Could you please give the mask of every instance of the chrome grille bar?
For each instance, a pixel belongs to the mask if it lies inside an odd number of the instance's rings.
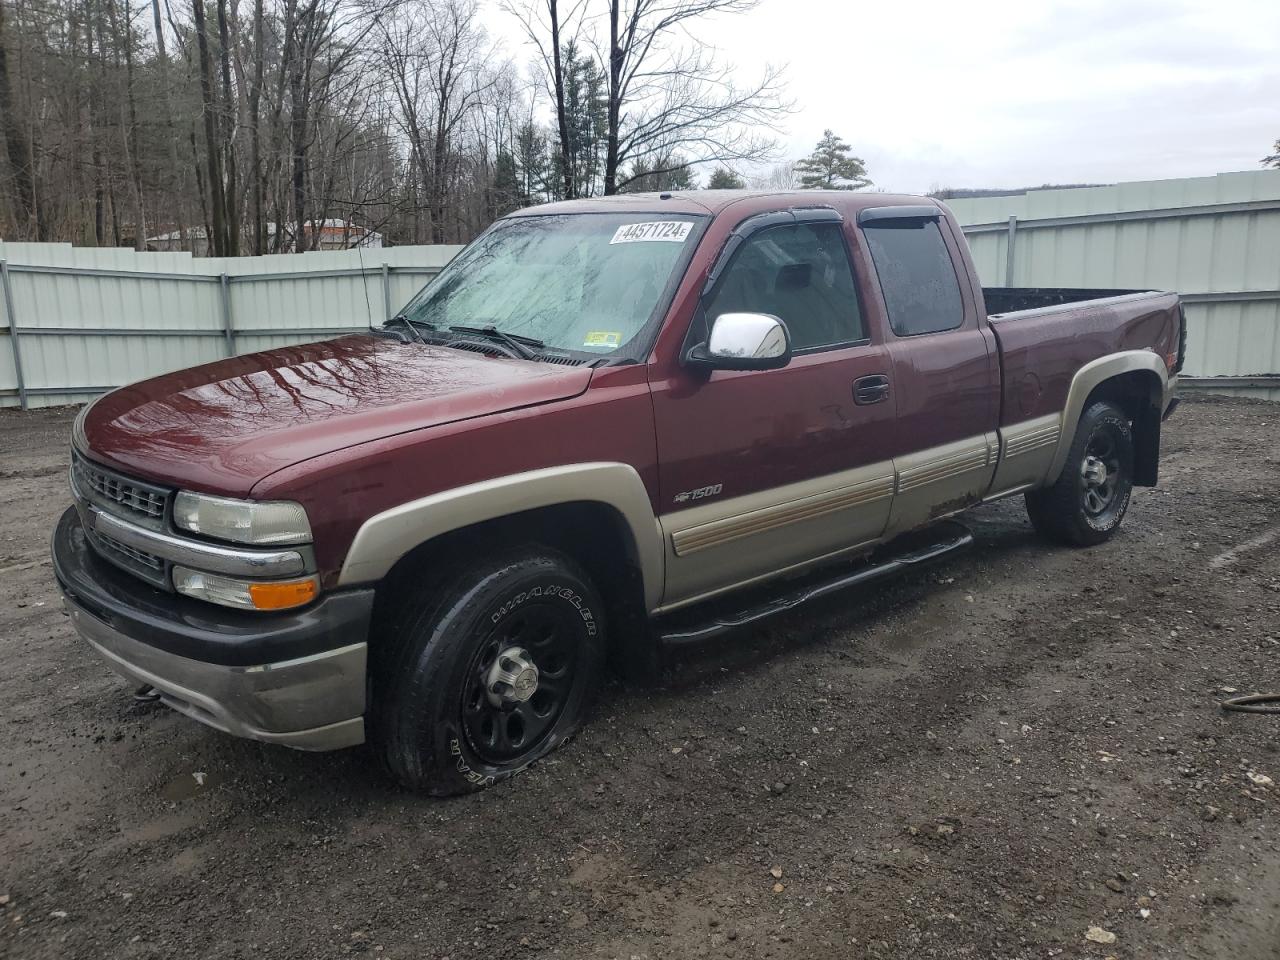
[[[180,537],[144,528],[90,505],[88,510],[94,533],[159,558],[199,570],[234,576],[263,577],[280,577],[306,573],[308,562],[299,550],[256,550],[225,547]]]

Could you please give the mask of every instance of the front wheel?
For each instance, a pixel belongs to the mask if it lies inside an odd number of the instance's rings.
[[[381,640],[386,651],[374,661],[373,740],[387,768],[405,786],[439,796],[470,792],[507,778],[557,747],[579,727],[601,674],[604,646],[602,604],[594,586],[570,559],[546,548],[530,546],[500,557],[478,561],[460,571],[438,590],[426,587],[420,597],[406,601],[402,615]]]
[[[1082,546],[1098,544],[1110,538],[1120,526],[1130,501],[1133,485],[1134,450],[1131,424],[1123,412],[1111,402],[1093,403],[1082,415],[1062,472],[1053,485],[1025,494],[1027,510],[1034,527],[1041,535],[1058,542]]]

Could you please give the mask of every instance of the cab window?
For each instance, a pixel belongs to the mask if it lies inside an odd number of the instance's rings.
[[[963,323],[963,307],[959,285],[952,261],[936,220],[891,220],[864,225],[863,231],[876,269],[892,330],[899,336],[913,336],[955,329]]]
[[[707,320],[728,312],[752,312],[774,315],[786,323],[794,351],[814,350],[865,339],[865,332],[848,257],[839,223],[821,222],[782,225],[765,229],[747,239],[731,261],[707,305]]]

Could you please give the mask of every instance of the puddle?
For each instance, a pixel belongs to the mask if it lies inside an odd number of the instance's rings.
[[[173,802],[185,800],[207,793],[216,787],[220,783],[222,778],[216,773],[205,771],[187,771],[180,774],[163,786],[160,792],[164,799]]]

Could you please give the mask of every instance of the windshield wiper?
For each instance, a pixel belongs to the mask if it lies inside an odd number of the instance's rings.
[[[402,326],[409,331],[418,342],[426,345],[426,341],[421,334],[419,328],[432,332],[437,331],[435,325],[422,321],[414,320],[403,314],[399,314],[388,320],[383,325],[384,329],[394,324]]]
[[[541,349],[545,347],[545,342],[535,338],[507,333],[498,329],[492,325],[487,325],[483,327],[461,326],[450,326],[448,331],[479,336],[506,345],[518,358],[528,360],[536,359],[537,355],[530,348]]]

